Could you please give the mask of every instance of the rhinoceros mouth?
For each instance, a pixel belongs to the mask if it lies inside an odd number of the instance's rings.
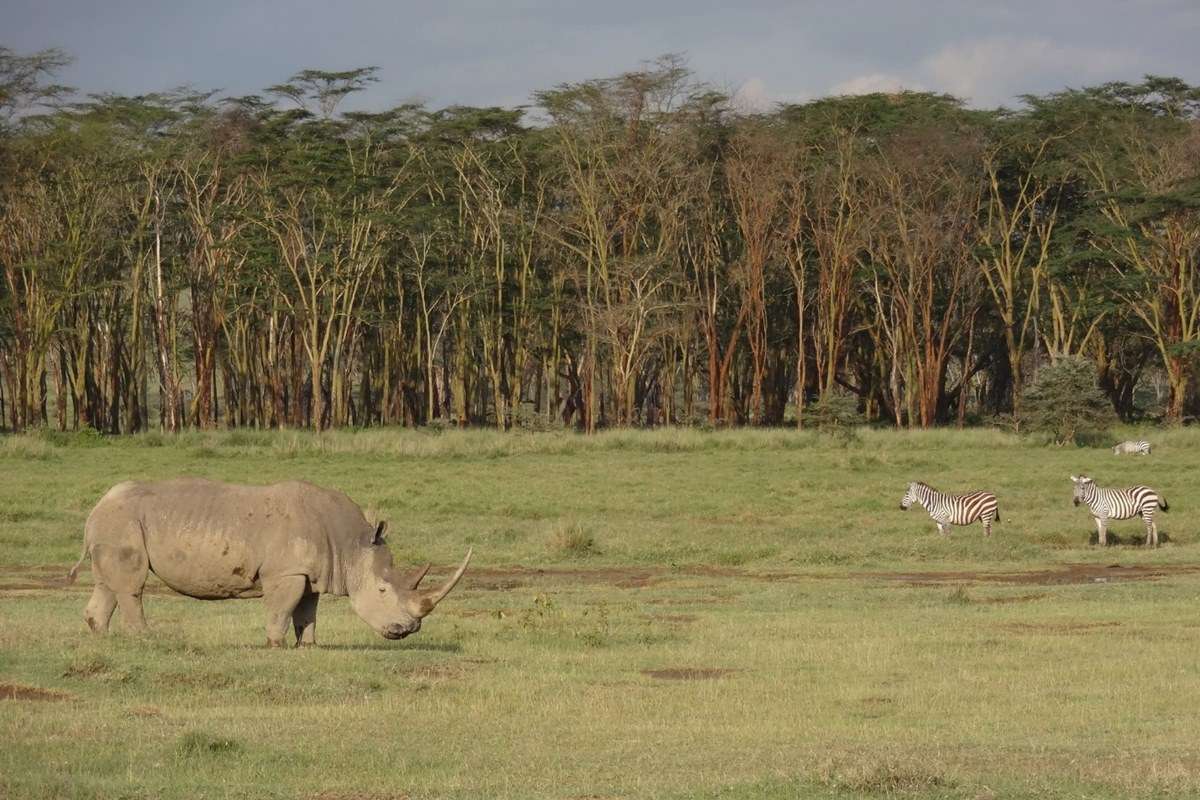
[[[401,633],[395,632],[385,632],[382,634],[385,639],[392,640],[399,640],[404,638],[409,634],[406,632]]]

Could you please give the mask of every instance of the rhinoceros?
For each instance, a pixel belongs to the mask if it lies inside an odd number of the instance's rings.
[[[267,610],[267,645],[282,647],[290,618],[294,626],[298,646],[314,645],[317,604],[320,594],[349,596],[353,610],[371,627],[386,639],[401,639],[421,629],[421,621],[459,582],[471,558],[471,550],[456,571],[440,588],[423,590],[418,588],[429,567],[405,574],[395,569],[385,540],[386,523],[370,524],[359,507],[343,493],[300,481],[259,486],[231,484],[193,478],[151,482],[127,482],[116,485],[103,496],[86,520],[83,553],[68,575],[71,581],[90,554],[96,586],[83,615],[91,630],[105,633],[117,605],[127,626],[137,631],[145,627],[141,597],[149,571],[182,595],[203,599],[263,597]]]

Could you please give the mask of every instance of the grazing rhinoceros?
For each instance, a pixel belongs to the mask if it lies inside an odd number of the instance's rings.
[[[86,521],[83,554],[68,576],[72,581],[90,553],[96,586],[83,616],[93,631],[106,632],[115,607],[119,606],[125,623],[134,629],[145,628],[141,597],[150,570],[176,592],[200,599],[263,597],[267,607],[267,644],[282,647],[289,619],[294,623],[298,646],[315,645],[315,622],[319,594],[349,595],[354,612],[385,638],[398,640],[420,629],[421,621],[456,585],[470,561],[470,550],[459,568],[439,589],[417,589],[429,566],[407,575],[394,570],[390,549],[384,544],[386,522],[373,527],[347,495],[300,481],[263,486],[237,485],[192,478],[157,482],[126,482],[113,487],[97,504]]]

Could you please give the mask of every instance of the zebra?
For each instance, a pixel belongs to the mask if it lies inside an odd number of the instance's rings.
[[[1000,519],[996,495],[985,491],[976,491],[959,495],[940,492],[923,482],[915,481],[910,483],[900,505],[901,510],[907,511],[914,502],[924,507],[937,525],[940,533],[947,536],[950,525],[968,525],[978,520],[982,521],[985,535],[990,536],[993,519],[999,523]]]
[[[1151,455],[1151,444],[1147,441],[1143,439],[1121,442],[1113,447],[1113,453],[1117,455],[1134,453],[1138,454],[1147,455]]]
[[[1109,520],[1126,520],[1140,515],[1144,522],[1146,530],[1146,545],[1158,547],[1158,529],[1153,517],[1157,506],[1165,512],[1169,510],[1168,502],[1147,486],[1137,486],[1126,488],[1103,488],[1096,486],[1094,480],[1084,475],[1070,477],[1074,484],[1073,502],[1075,506],[1085,503],[1094,517],[1098,531],[1098,541],[1101,546],[1106,546],[1106,532]]]

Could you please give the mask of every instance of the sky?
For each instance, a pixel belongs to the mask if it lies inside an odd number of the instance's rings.
[[[533,91],[565,83],[620,74],[666,53],[682,53],[697,78],[734,94],[741,106],[757,109],[829,95],[907,89],[949,92],[978,107],[1016,106],[1020,96],[1162,73],[1200,84],[1200,0],[873,0],[709,2],[705,0],[598,0],[591,2],[447,0],[0,0],[0,45],[22,53],[58,46],[76,59],[57,79],[87,92],[145,93],[186,85],[238,95],[258,92],[304,68],[338,70],[375,65],[381,80],[355,100],[353,107],[380,109],[419,99],[436,108],[454,104],[515,106],[529,103]]]

